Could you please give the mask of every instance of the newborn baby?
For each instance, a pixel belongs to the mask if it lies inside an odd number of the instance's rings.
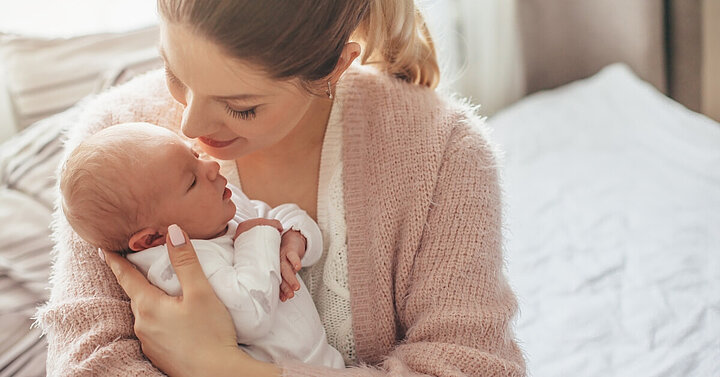
[[[307,288],[299,277],[300,287],[292,300],[280,302],[279,287],[281,282],[279,250],[282,230],[298,230],[306,239],[306,252],[301,261],[305,267],[318,261],[322,252],[322,238],[318,226],[304,211],[294,204],[284,204],[272,209],[263,202],[250,200],[238,189],[228,185],[216,162],[201,159],[178,135],[169,130],[148,123],[129,123],[112,126],[89,137],[71,153],[61,172],[60,184],[63,211],[73,229],[86,241],[103,249],[127,253],[127,257],[152,283],[171,295],[181,295],[182,291],[169,259],[165,242],[168,225],[177,224],[188,233],[204,272],[217,295],[231,314],[236,330],[238,344],[249,354],[258,360],[270,362],[293,359],[316,365],[344,368],[343,356],[327,343],[326,334]]]

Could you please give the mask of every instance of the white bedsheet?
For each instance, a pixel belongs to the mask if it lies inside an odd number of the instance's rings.
[[[589,79],[531,96],[489,120],[494,138],[505,152],[502,171],[506,205],[506,255],[510,280],[518,295],[521,313],[517,325],[517,335],[525,352],[530,376],[720,376],[720,124],[682,107],[637,78],[626,66],[612,65]]]

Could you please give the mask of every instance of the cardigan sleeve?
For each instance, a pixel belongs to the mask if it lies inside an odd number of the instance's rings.
[[[523,356],[515,341],[512,326],[517,307],[515,297],[503,273],[504,262],[502,254],[502,205],[497,166],[491,148],[478,132],[463,124],[458,126],[451,137],[442,162],[420,249],[415,256],[407,296],[398,306],[398,316],[406,331],[406,340],[396,347],[387,363],[405,364],[410,368],[432,375],[525,376],[525,368]]]
[[[38,321],[47,337],[48,343],[47,368],[48,376],[129,376],[159,376],[163,375],[142,355],[140,344],[133,332],[133,318],[129,300],[122,290],[109,268],[98,256],[97,250],[74,235],[66,222],[55,226],[64,230],[56,246],[52,280],[53,285],[50,301],[37,312]]]
[[[402,272],[404,265],[397,266],[395,282],[406,281],[407,288],[395,295],[396,313],[403,337],[378,367],[351,368],[340,371],[305,366],[295,363],[284,363],[284,376],[416,376],[420,375],[443,376],[525,376],[525,363],[512,331],[512,321],[517,309],[515,297],[503,274],[501,202],[497,168],[491,148],[480,134],[463,123],[450,136],[438,174],[420,245],[408,266],[408,272]]]

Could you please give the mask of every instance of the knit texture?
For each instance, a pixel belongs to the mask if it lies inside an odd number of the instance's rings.
[[[343,99],[339,97],[340,93],[336,92],[333,106],[326,130],[322,150],[318,186],[317,213],[317,222],[323,234],[324,252],[319,262],[300,271],[301,276],[312,296],[326,331],[328,342],[343,355],[346,365],[353,365],[357,363],[353,333],[347,260],[347,232],[345,218],[342,175],[342,136],[343,132],[342,115]]]
[[[517,304],[503,274],[500,192],[495,157],[480,122],[467,105],[440,97],[436,92],[408,84],[364,67],[352,67],[338,84],[339,97],[343,99],[343,181],[347,235],[347,263],[356,358],[363,365],[342,370],[311,367],[292,362],[282,363],[285,376],[408,376],[417,375],[458,376],[521,376],[525,374],[523,357],[514,339],[511,327]],[[104,375],[117,376],[161,374],[142,355],[132,329],[133,320],[128,299],[95,250],[76,236],[60,212],[56,210],[53,230],[56,240],[50,302],[38,311],[38,321],[48,336],[48,375]],[[108,92],[89,103],[82,122],[68,135],[68,147],[73,147],[88,135],[110,125],[128,121],[148,121],[168,127],[179,124],[182,108],[173,102],[164,86],[162,72],[154,72]]]

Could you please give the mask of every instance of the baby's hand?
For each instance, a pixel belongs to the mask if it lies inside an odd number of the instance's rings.
[[[294,297],[294,291],[300,290],[300,285],[295,273],[302,268],[301,261],[306,251],[306,238],[298,231],[294,230],[290,230],[283,235],[280,250],[280,262],[282,281],[280,287],[280,298],[283,302],[290,298]]]
[[[278,231],[282,233],[283,229],[282,225],[279,220],[260,218],[255,218],[244,221],[238,225],[233,240],[235,240],[239,235],[252,228],[256,226],[266,225],[267,226],[275,227]]]

